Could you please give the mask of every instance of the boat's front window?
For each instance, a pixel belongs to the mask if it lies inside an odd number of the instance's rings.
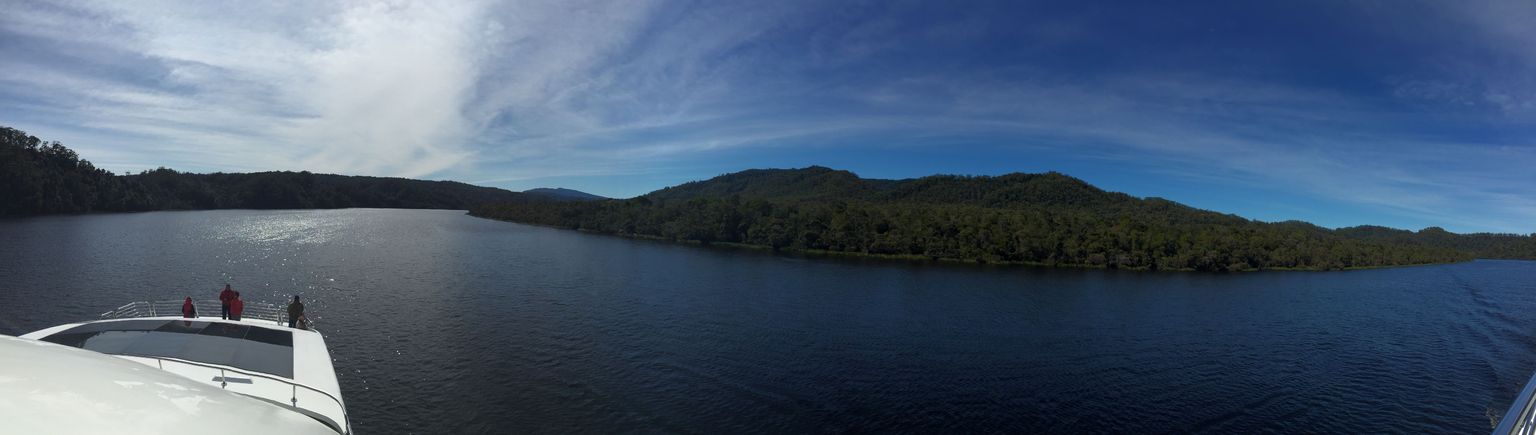
[[[43,338],[42,340],[109,354],[149,357],[174,358],[205,363],[222,365],[289,378],[293,378],[292,332],[246,325],[188,320],[127,320],[84,324]]]

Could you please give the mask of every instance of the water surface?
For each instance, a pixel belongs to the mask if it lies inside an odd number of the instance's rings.
[[[787,257],[752,251],[713,249],[610,237],[478,219],[457,211],[335,210],[162,212],[0,220],[0,333],[13,335],[87,318],[132,300],[213,298],[226,281],[250,300],[276,303],[302,293],[331,346],[355,429],[360,433],[545,432],[665,432],[688,433],[904,431],[925,432],[1413,432],[1486,433],[1536,367],[1536,263],[1499,261],[1363,271],[1218,274],[1064,270]]]

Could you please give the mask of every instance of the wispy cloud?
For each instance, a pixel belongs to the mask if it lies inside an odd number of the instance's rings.
[[[331,8],[299,3],[275,12],[245,4],[213,4],[90,2],[66,5],[13,6],[3,28],[20,37],[55,44],[56,50],[32,55],[33,67],[10,69],[0,77],[12,89],[29,89],[28,96],[49,102],[79,125],[153,140],[143,151],[168,151],[201,159],[213,167],[296,169],[406,176],[426,176],[461,163],[471,152],[462,146],[480,131],[464,113],[482,69],[484,43],[495,43],[496,29],[476,3],[362,4]]]

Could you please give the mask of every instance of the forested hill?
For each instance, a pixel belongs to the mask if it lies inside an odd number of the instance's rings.
[[[1058,173],[1030,174],[1015,173],[996,177],[983,177],[939,175],[907,180],[862,179],[851,172],[816,166],[802,169],[755,169],[724,175],[705,181],[697,181],[659,190],[646,195],[654,200],[683,200],[738,195],[743,198],[781,200],[863,200],[879,202],[907,202],[993,206],[1038,205],[1067,206],[1100,206],[1137,200],[1128,195],[1103,191],[1078,179]]]
[[[1376,226],[1357,226],[1337,229],[1335,233],[1350,238],[1391,243],[1443,247],[1450,248],[1472,253],[1480,258],[1497,259],[1536,259],[1536,234],[1525,235],[1485,233],[1455,234],[1438,227],[1428,227],[1417,232]]]
[[[515,192],[454,182],[287,172],[191,174],[163,168],[134,175],[117,175],[95,167],[62,144],[45,142],[16,129],[0,127],[0,216],[19,216],[56,213],[190,209],[290,209],[359,207],[465,209],[481,204],[528,201],[530,197]]]
[[[1536,258],[1536,242],[1530,237],[1507,235],[1458,235],[1436,231],[1383,233],[1355,229],[1331,230],[1302,222],[1266,223],[1194,208],[1159,198],[1143,199],[1099,189],[1076,178],[1057,173],[989,176],[935,176],[904,180],[866,180],[848,172],[812,166],[804,169],[764,169],[744,171],[663,189],[633,199],[583,202],[544,202],[488,206],[470,209],[477,216],[607,233],[710,243],[736,243],[785,250],[983,262],[1171,270],[1333,269],[1452,262],[1478,258]]]

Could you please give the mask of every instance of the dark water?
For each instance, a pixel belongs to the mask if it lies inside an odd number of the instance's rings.
[[[346,210],[176,212],[0,220],[0,333],[13,335],[85,318],[132,300],[213,297],[226,280],[249,299],[279,302],[296,290],[305,295],[330,344],[355,427],[360,433],[545,432],[667,432],[692,433],[893,431],[952,432],[1175,432],[1486,433],[1536,367],[1536,263],[1483,261],[1455,265],[1330,273],[1164,274],[805,259],[623,239],[477,219],[452,211]]]

